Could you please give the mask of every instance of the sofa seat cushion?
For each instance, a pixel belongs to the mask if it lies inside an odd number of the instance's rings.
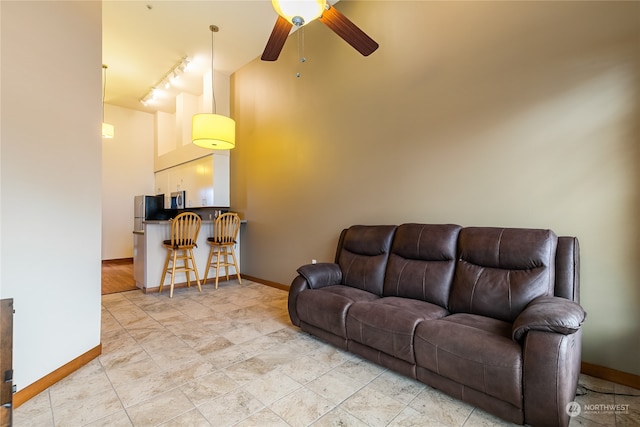
[[[510,403],[519,408],[522,408],[522,375],[523,367],[521,346],[511,339],[512,323],[473,314],[457,313],[438,320],[424,321],[417,326],[415,337],[415,349],[417,365],[458,383]]]
[[[371,301],[354,303],[349,310],[347,318],[347,337],[351,340],[378,350],[415,365],[414,346],[414,332],[418,324],[427,319],[437,319],[449,315],[445,308],[424,301],[397,297],[385,297]]]
[[[333,285],[318,289],[307,289],[299,294],[297,302],[297,313],[301,321],[346,339],[346,316],[349,309],[356,301],[371,301],[380,298],[376,295],[360,289],[341,285]]]

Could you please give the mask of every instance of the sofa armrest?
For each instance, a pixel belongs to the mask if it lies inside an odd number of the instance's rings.
[[[328,286],[341,284],[342,278],[342,272],[338,264],[330,263],[318,263],[316,264],[308,264],[298,268],[297,272],[307,281],[311,289],[316,289]]]
[[[309,289],[308,283],[301,275],[297,275],[294,279],[289,289],[288,298],[288,310],[291,321],[293,325],[300,326],[300,320],[298,316],[296,308],[298,295],[305,290]]]
[[[523,347],[523,407],[525,418],[523,424],[531,426],[566,427],[570,425],[570,416],[566,409],[568,404],[575,400],[576,390],[580,373],[581,357],[582,329],[567,335],[559,333],[550,333],[542,331],[531,330],[525,335]]]
[[[327,263],[321,263],[317,264],[310,264],[302,266],[297,270],[299,275],[295,277],[289,289],[288,302],[288,308],[290,319],[295,326],[300,326],[300,320],[296,310],[298,295],[302,292],[309,289],[316,289],[328,286],[341,284],[342,276],[342,272],[337,264]]]
[[[535,299],[522,311],[513,324],[512,333],[512,337],[515,341],[522,342],[527,332],[534,330],[537,331],[557,333],[567,335],[574,333],[579,330],[586,317],[586,313],[580,305],[564,298],[551,296],[543,296]]]

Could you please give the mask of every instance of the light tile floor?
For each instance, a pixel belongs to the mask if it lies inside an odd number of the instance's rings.
[[[199,294],[196,287],[176,290],[173,299],[168,299],[168,290],[162,294],[133,291],[103,296],[102,335],[103,353],[99,357],[22,405],[14,411],[14,426],[59,426],[63,427],[100,426],[361,426],[500,426],[508,424],[478,409],[451,398],[431,388],[324,343],[300,331],[289,322],[286,305],[287,292],[244,280],[242,286],[235,281],[223,282],[217,290],[207,284]],[[577,399],[587,409],[571,421],[572,426],[621,426],[640,425],[640,397],[590,393]],[[601,391],[640,394],[636,391],[583,375],[581,382]],[[614,404],[629,405],[624,413],[612,414],[609,406],[585,406]]]

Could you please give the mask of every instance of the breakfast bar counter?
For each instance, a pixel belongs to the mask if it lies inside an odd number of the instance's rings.
[[[134,231],[134,275],[136,286],[145,292],[159,288],[164,264],[168,251],[162,245],[163,241],[171,239],[171,220],[148,220],[143,222],[143,231]],[[199,275],[202,283],[210,248],[207,242],[207,237],[213,237],[214,225],[214,220],[203,220],[197,240],[197,247],[193,250]],[[242,220],[240,230],[236,243],[234,247],[238,264],[240,267],[240,237],[247,220]],[[176,273],[175,284],[183,284],[187,282],[185,273]],[[229,267],[230,279],[235,277],[236,272],[234,267]],[[215,278],[215,269],[210,267],[209,278]],[[164,285],[169,285],[172,277],[167,274]],[[224,269],[220,268],[219,277],[224,277]],[[193,275],[191,274],[192,286],[196,286]]]

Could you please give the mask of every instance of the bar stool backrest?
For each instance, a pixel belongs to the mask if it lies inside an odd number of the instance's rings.
[[[171,223],[171,244],[174,248],[191,247],[195,247],[201,224],[201,220],[200,216],[192,212],[185,212],[176,216]]]
[[[215,243],[224,244],[235,244],[240,226],[240,219],[237,213],[225,213],[218,216],[215,221],[214,228],[214,238]]]

